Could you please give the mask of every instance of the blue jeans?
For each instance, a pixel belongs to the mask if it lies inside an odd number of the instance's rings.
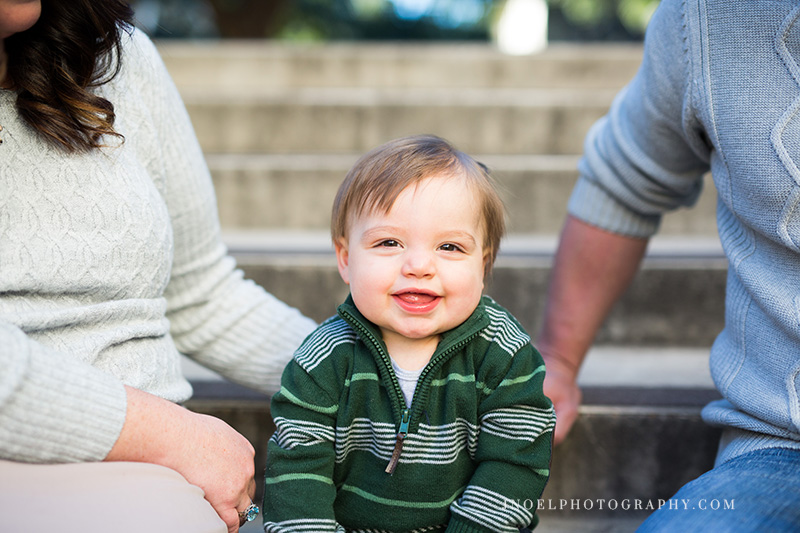
[[[637,531],[642,533],[659,532],[711,532],[715,533],[767,531],[779,533],[800,531],[800,450],[781,448],[768,448],[743,454],[725,462],[681,488],[675,496],[647,519]]]

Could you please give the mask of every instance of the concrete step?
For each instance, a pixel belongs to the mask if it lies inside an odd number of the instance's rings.
[[[594,516],[639,521],[667,502],[680,487],[712,468],[720,434],[718,429],[707,426],[700,418],[701,405],[687,407],[588,405],[581,409],[579,418],[567,439],[554,449],[550,480],[542,496],[542,515],[578,519]],[[678,390],[666,402],[686,394]],[[717,398],[712,394],[708,394],[707,399]]]
[[[707,371],[707,350],[702,348],[674,348],[622,347],[605,345],[592,350],[578,380],[585,394],[580,416],[568,439],[554,450],[550,481],[540,501],[528,503],[540,509],[541,531],[601,533],[633,531],[649,513],[671,497],[680,486],[704,472],[712,465],[719,433],[702,422],[698,413],[704,404],[718,397]],[[273,429],[268,412],[268,398],[222,380],[218,376],[185,359],[183,369],[195,387],[195,397],[187,404],[191,409],[221,417],[249,438],[257,450],[257,472],[263,472],[266,443]],[[691,442],[692,446],[678,446],[684,442]]]
[[[544,524],[548,518],[553,531],[605,531],[621,532],[632,531],[653,511],[666,503],[680,487],[712,467],[720,434],[718,429],[707,426],[700,418],[700,410],[708,402],[719,398],[708,369],[708,348],[664,348],[600,346],[591,350],[578,377],[584,400],[579,418],[566,441],[554,449],[550,480],[539,504]],[[596,521],[598,529],[584,529],[588,524]]]
[[[576,154],[581,152],[583,138],[591,125],[606,112],[616,91],[612,90],[548,89],[386,89],[363,88],[323,89],[310,88],[252,91],[233,89],[183,88],[181,92],[203,149],[207,152],[262,153],[361,153],[391,139],[417,133],[432,133],[445,137],[468,153],[527,154]]]
[[[727,265],[717,240],[658,237],[653,242],[642,269],[600,330],[597,340],[602,343],[644,345],[709,346],[723,326],[724,316],[723,310]],[[327,233],[280,232],[226,233],[224,238],[246,274],[279,298],[297,307],[316,320],[322,320],[333,314],[348,292],[347,286],[340,280]],[[538,330],[556,240],[554,236],[515,235],[503,242],[491,279],[487,283],[487,292],[516,315],[527,330],[533,333]]]
[[[182,88],[198,87],[251,89],[260,90],[266,87],[300,88],[304,87],[465,88],[481,87],[486,88],[553,88],[618,89],[634,75],[641,59],[641,44],[553,44],[543,52],[529,56],[511,56],[503,54],[490,45],[481,43],[327,43],[323,45],[296,45],[272,41],[196,41],[170,40],[156,43],[175,82]]]
[[[644,519],[635,516],[607,517],[599,517],[592,514],[579,518],[569,517],[563,517],[551,511],[551,513],[540,513],[540,522],[534,532],[539,533],[634,533]]]
[[[588,405],[611,405],[631,407],[649,408],[667,405],[663,398],[675,391],[694,391],[685,396],[671,400],[671,407],[689,408],[704,404],[706,400],[716,396],[716,390],[710,374],[708,358],[709,348],[596,345],[588,353],[578,377],[578,383],[585,392]],[[228,383],[218,374],[184,357],[182,363],[184,375],[191,381],[207,388],[206,393],[215,387],[238,387]],[[248,393],[241,398],[262,399],[261,395]]]
[[[214,181],[222,226],[227,229],[276,230],[280,229],[325,231],[329,226],[330,210],[336,190],[347,172],[358,158],[358,154],[239,154],[211,153],[206,156]],[[559,232],[566,213],[566,205],[577,176],[578,155],[516,155],[476,154],[476,158],[489,166],[499,183],[508,214],[509,231],[515,233],[555,234]],[[710,175],[705,180],[705,191],[693,209],[682,209],[664,218],[661,234],[716,236],[715,191]]]

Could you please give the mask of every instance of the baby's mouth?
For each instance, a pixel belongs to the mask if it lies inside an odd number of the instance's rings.
[[[433,294],[417,292],[402,292],[404,293],[395,294],[395,297],[410,305],[425,305],[430,303],[439,297]]]
[[[438,307],[441,297],[433,293],[420,291],[409,290],[396,293],[393,296],[398,306],[406,312],[414,314],[426,314],[431,312]]]

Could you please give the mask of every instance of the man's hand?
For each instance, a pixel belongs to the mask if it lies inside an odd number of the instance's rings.
[[[567,436],[578,416],[578,411],[582,398],[582,394],[576,383],[575,376],[575,369],[556,357],[549,356],[543,351],[543,356],[547,370],[543,386],[544,394],[549,397],[553,404],[556,414],[556,424],[554,436],[554,445],[559,445]]]

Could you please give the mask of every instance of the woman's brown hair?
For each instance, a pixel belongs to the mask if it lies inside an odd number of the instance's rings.
[[[8,57],[8,79],[18,94],[16,105],[20,116],[48,141],[68,152],[84,152],[102,146],[101,139],[103,135],[118,135],[113,128],[115,117],[113,103],[93,93],[92,89],[110,81],[120,70],[120,44],[121,32],[132,27],[133,13],[127,2],[119,0],[42,0],[42,15],[33,28],[5,39],[5,46]]]

